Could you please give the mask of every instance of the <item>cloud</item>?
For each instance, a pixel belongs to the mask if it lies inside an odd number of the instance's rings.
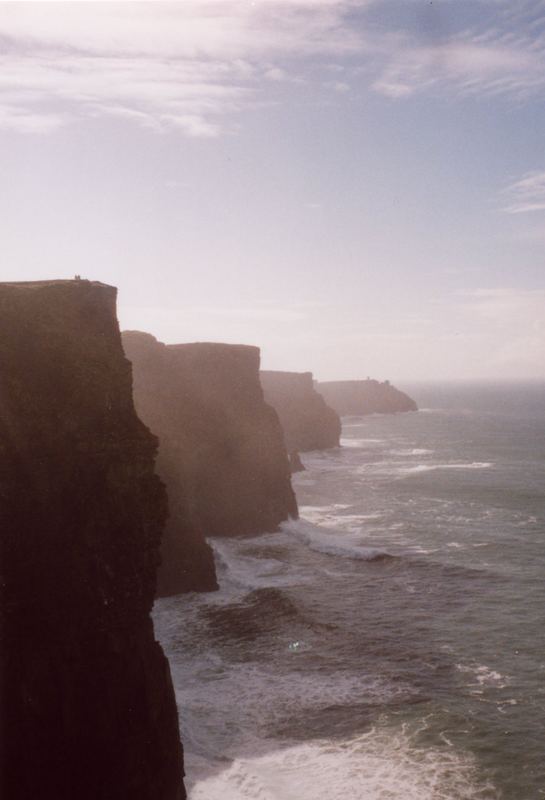
[[[146,56],[137,58],[67,53],[57,54],[48,51],[37,53],[11,53],[0,57],[0,96],[16,101],[5,106],[4,120],[23,131],[22,109],[26,109],[26,115],[35,118],[41,115],[45,125],[51,124],[53,116],[59,126],[78,117],[110,116],[127,119],[142,126],[159,130],[177,126],[190,135],[214,136],[220,129],[219,118],[240,109],[253,96],[252,88],[246,84],[247,69],[240,63],[200,63]]]
[[[324,86],[338,93],[342,94],[350,92],[350,86],[348,83],[340,81],[330,81],[324,83]]]
[[[374,41],[377,61],[382,62],[372,86],[375,91],[395,99],[425,92],[447,93],[451,96],[494,95],[525,100],[545,90],[545,3],[540,0],[521,0],[515,3],[505,0],[438,0],[426,9],[414,2],[412,33],[407,28],[387,31],[383,37]]]
[[[235,59],[272,56],[284,53],[299,53],[348,52],[357,45],[357,36],[342,21],[351,4],[348,0],[207,0],[184,0],[183,2],[67,3],[57,10],[48,4],[3,3],[0,25],[2,34],[8,42],[35,48],[74,49],[83,53],[103,55],[142,56],[231,61]]]
[[[492,95],[523,96],[545,89],[545,39],[526,37],[513,41],[508,37],[500,34],[487,38],[477,34],[470,35],[466,33],[448,41],[430,45],[418,43],[400,36],[396,53],[390,53],[385,66],[378,78],[372,84],[375,91],[395,99],[407,97],[427,90],[442,89],[447,85],[459,95]]]
[[[264,72],[264,77],[269,80],[276,81],[284,81],[289,76],[285,70],[278,67],[272,67]]]
[[[504,190],[504,194],[509,198],[509,204],[503,210],[510,214],[516,214],[540,211],[545,211],[545,171],[534,171],[525,174],[522,178],[513,183]]]
[[[178,129],[191,136],[213,137],[229,127],[228,116],[254,103],[263,65],[267,81],[286,81],[289,73],[274,61],[291,57],[301,59],[319,54],[341,55],[358,49],[358,35],[344,23],[349,0],[261,0],[252,3],[241,0],[186,0],[182,3],[68,3],[58,7],[33,3],[4,3],[0,8],[0,94],[12,98],[3,105],[2,125],[22,131],[48,131],[81,117],[112,116],[155,130]]]
[[[0,130],[9,130],[24,133],[48,133],[57,129],[63,126],[67,120],[66,115],[47,113],[35,113],[24,108],[14,105],[0,104]]]
[[[347,94],[358,75],[358,91],[373,91],[394,100],[404,100],[418,93],[469,95],[495,94],[523,99],[545,90],[545,25],[535,3],[512,3],[507,0],[472,0],[472,6],[482,11],[480,24],[470,30],[463,27],[465,0],[435,4],[458,30],[434,36],[418,22],[422,4],[407,4],[415,12],[411,24],[395,28],[395,14],[379,15],[393,0],[186,0],[182,2],[0,3],[0,101],[3,105],[1,127],[29,133],[45,133],[87,117],[113,117],[159,132],[172,129],[194,137],[213,137],[233,129],[232,117],[249,108],[261,106],[266,91],[287,92],[314,80],[319,88]],[[342,73],[343,80],[330,80],[334,72]]]

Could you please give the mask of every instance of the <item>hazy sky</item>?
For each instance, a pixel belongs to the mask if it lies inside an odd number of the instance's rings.
[[[312,370],[319,379],[371,376],[382,378],[545,377],[545,6],[544,0],[185,0],[175,3],[0,3],[0,219],[3,281],[81,276],[118,285],[121,326],[146,330],[167,342],[206,340],[258,344],[265,369]]]

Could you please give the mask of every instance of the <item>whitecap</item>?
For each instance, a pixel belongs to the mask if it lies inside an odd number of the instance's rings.
[[[508,677],[493,669],[485,665],[473,664],[475,665],[455,664],[458,671],[471,675],[473,680],[467,685],[472,686],[477,686],[481,688],[493,688],[502,689],[508,686],[510,682]]]
[[[467,408],[461,408],[457,407],[452,409],[446,408],[419,408],[418,413],[428,414],[447,415],[452,415],[456,416],[460,415],[467,416],[472,415],[475,413],[473,409]]]
[[[352,448],[361,448],[370,445],[374,446],[379,444],[383,444],[385,440],[381,439],[371,438],[341,438],[340,443],[341,447]]]
[[[283,524],[283,528],[295,534],[306,543],[311,550],[329,555],[358,560],[373,561],[394,557],[390,552],[374,547],[367,547],[356,541],[354,535],[331,528],[319,527],[302,520]]]
[[[240,551],[252,545],[258,548],[271,542],[269,537],[262,536],[252,539],[207,539],[213,548],[219,573],[219,579],[222,586],[228,581],[240,587],[250,589],[266,587],[281,587],[301,583],[308,579],[291,564],[285,561],[269,557],[248,555]],[[278,539],[273,539],[272,543],[277,543]]]
[[[311,514],[317,512],[321,514],[327,514],[333,512],[350,508],[350,504],[334,503],[334,504],[319,506],[313,506],[309,505],[303,506],[299,505],[299,514],[309,513]]]
[[[325,712],[332,707],[346,708],[348,715],[355,704],[376,708],[414,696],[414,690],[402,682],[391,682],[377,675],[355,674],[340,670],[326,674],[298,670],[298,659],[311,647],[300,637],[300,630],[295,628],[279,638],[277,643],[279,655],[286,667],[281,670],[254,663],[230,663],[210,659],[209,653],[193,659],[190,670],[186,663],[187,653],[175,651],[168,652],[178,705],[181,711],[182,736],[188,759],[194,754],[207,756],[209,762],[219,754],[225,761],[241,749],[244,753],[255,754],[260,742],[277,729],[299,723],[307,714],[311,716]]]
[[[434,452],[432,449],[422,448],[413,448],[411,449],[407,449],[393,450],[390,452],[394,455],[407,456],[430,455]]]
[[[320,740],[280,749],[253,757],[235,758],[227,769],[219,774],[198,782],[190,792],[190,800],[332,800],[354,800],[359,797],[368,800],[475,800],[491,796],[493,789],[489,782],[479,781],[476,764],[471,755],[457,750],[448,743],[434,748],[420,748],[414,745],[406,729],[392,730],[376,728],[362,735],[341,741]]]
[[[467,462],[465,463],[431,464],[419,464],[415,466],[405,468],[399,471],[409,474],[440,470],[462,470],[467,469],[471,470],[476,469],[487,469],[493,466],[493,462]]]
[[[370,521],[375,521],[383,518],[382,513],[357,514],[343,512],[352,506],[345,504],[334,504],[323,506],[299,506],[299,513],[301,519],[315,525],[328,527],[332,526],[336,528],[359,533],[363,525]]]

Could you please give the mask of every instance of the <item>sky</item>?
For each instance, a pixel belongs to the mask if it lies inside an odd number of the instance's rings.
[[[545,0],[182,0],[178,2],[2,2],[0,6],[0,281],[82,277],[116,285],[121,328],[146,330],[164,342],[219,341],[260,345],[263,368],[312,371],[320,381],[371,376],[391,380],[545,378]]]

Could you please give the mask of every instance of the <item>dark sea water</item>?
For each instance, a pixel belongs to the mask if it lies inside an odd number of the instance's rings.
[[[463,800],[469,799],[536,800],[545,797],[545,385],[455,385],[406,387],[423,409],[413,414],[344,418],[342,448],[302,456],[308,470],[294,478],[302,520],[286,524],[281,532],[251,539],[215,541],[222,590],[216,594],[183,596],[157,602],[155,612],[156,631],[170,659],[180,711],[191,800]]]

